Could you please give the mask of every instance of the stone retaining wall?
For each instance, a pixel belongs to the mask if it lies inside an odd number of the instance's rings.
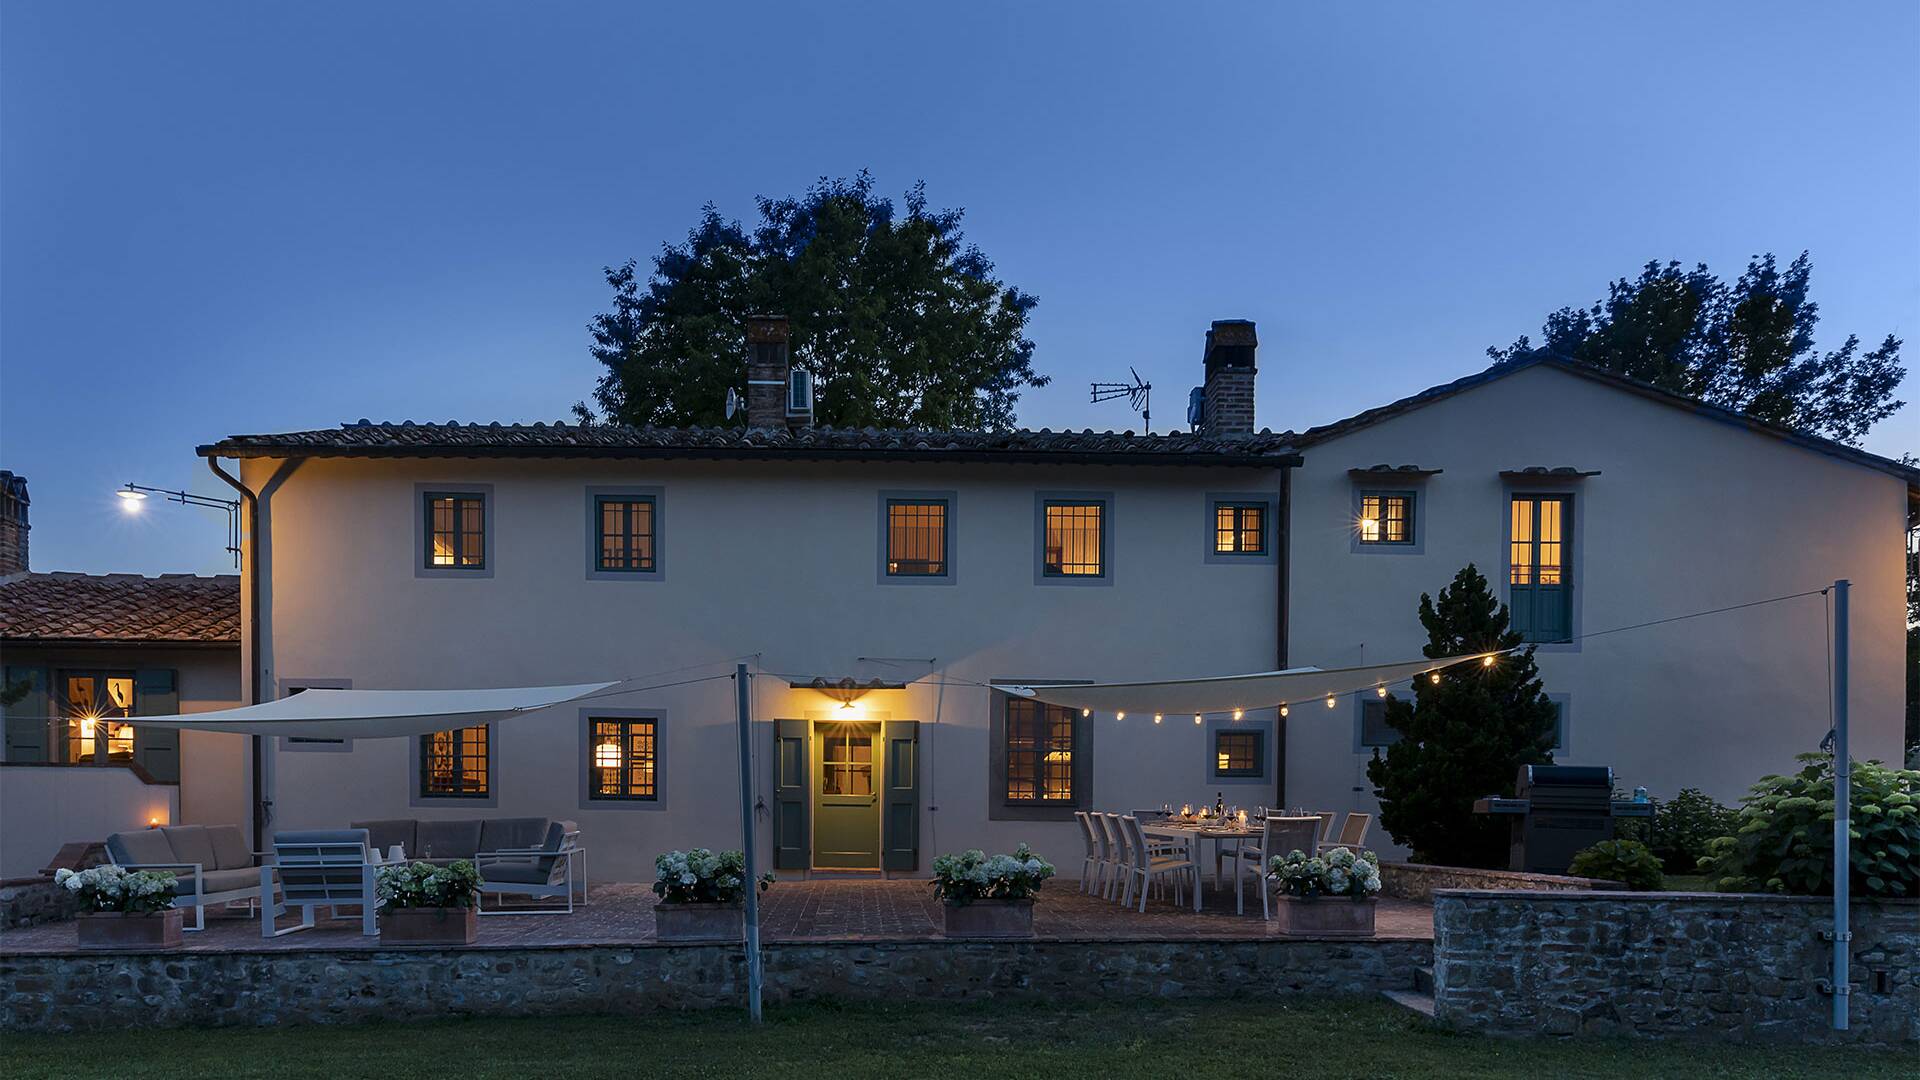
[[[0,930],[12,929],[74,918],[78,909],[77,897],[71,891],[53,884],[51,879],[36,877],[0,881]]]
[[[1423,903],[1432,903],[1435,892],[1442,889],[1499,890],[1545,890],[1550,891],[1623,889],[1619,882],[1577,877],[1408,863],[1382,863],[1380,867],[1383,896]]]
[[[420,949],[92,954],[19,954],[0,956],[0,1031],[115,1030],[129,1026],[270,1025],[478,1016],[628,1013],[667,1008],[734,1007],[743,1003],[744,965],[738,946],[573,946],[544,948]],[[764,947],[766,999],[773,1003],[814,998],[875,1001],[1000,999],[1062,1001],[1149,997],[1266,997],[1300,993],[1359,994],[1409,987],[1413,969],[1431,962],[1431,945],[1424,941],[1315,942],[1182,940],[1117,942],[936,942],[773,944]]]
[[[1832,997],[1820,989],[1831,973],[1831,901],[1816,898],[1684,893],[1447,891],[1435,894],[1435,1018],[1456,1028],[1501,1035],[1617,1034],[1703,1038],[1841,1039],[1874,1043],[1920,1042],[1920,901],[1855,903],[1852,911],[1850,1032],[1831,1031]]]

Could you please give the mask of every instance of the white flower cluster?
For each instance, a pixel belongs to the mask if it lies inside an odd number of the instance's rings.
[[[1310,856],[1298,850],[1270,859],[1268,877],[1289,895],[1302,897],[1331,896],[1362,898],[1379,893],[1381,886],[1377,855],[1369,851],[1356,852],[1349,848],[1337,847],[1323,856]]]
[[[935,895],[952,904],[965,904],[977,899],[1027,899],[1038,891],[1042,883],[1054,875],[1055,868],[1045,860],[1033,854],[1029,846],[1022,842],[1013,854],[987,855],[979,849],[972,849],[957,855],[943,855],[933,861]]]
[[[714,852],[703,847],[686,851],[668,851],[656,857],[654,892],[665,901],[675,903],[700,902],[729,902],[743,898],[748,876],[743,854],[739,851]],[[772,875],[764,875],[759,884],[764,890],[771,881]]]
[[[147,870],[131,871],[112,865],[102,865],[77,872],[63,868],[55,872],[55,884],[75,893],[87,910],[100,911],[141,912],[161,910],[172,906],[177,877],[172,872]]]

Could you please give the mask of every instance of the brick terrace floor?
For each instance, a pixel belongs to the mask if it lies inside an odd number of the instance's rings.
[[[928,880],[820,880],[780,882],[762,896],[762,939],[766,942],[941,940],[942,915]],[[1078,892],[1078,882],[1057,880],[1044,891],[1035,907],[1035,938],[1084,941],[1253,940],[1277,937],[1272,924],[1262,919],[1254,897],[1249,915],[1235,915],[1231,890],[1206,889],[1202,914],[1158,898],[1149,899],[1145,913]],[[654,898],[647,884],[594,885],[590,902],[569,915],[517,915],[480,918],[476,948],[654,944]],[[358,919],[322,920],[315,929],[263,941],[256,921],[236,914],[216,917],[209,911],[208,930],[184,935],[186,951],[343,950],[378,948],[378,939],[361,937]],[[1377,936],[1384,939],[1431,940],[1433,932],[1430,905],[1382,898],[1377,904]],[[75,947],[75,924],[64,922],[0,932],[0,955],[72,951]],[[281,926],[293,925],[297,918],[284,915]]]

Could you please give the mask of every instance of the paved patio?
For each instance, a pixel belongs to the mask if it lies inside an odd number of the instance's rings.
[[[927,880],[816,880],[779,882],[762,897],[762,935],[765,942],[861,942],[942,940],[942,913]],[[1234,915],[1232,890],[1206,890],[1203,913],[1151,898],[1144,913],[1079,893],[1077,882],[1055,880],[1043,893],[1034,910],[1036,939],[1056,941],[1227,941],[1277,938],[1273,925],[1260,917],[1256,900],[1247,916]],[[480,918],[477,948],[654,944],[653,894],[644,884],[606,884],[593,886],[591,902],[569,915],[521,915]],[[379,939],[361,937],[358,919],[323,920],[316,929],[263,941],[256,922],[236,914],[214,918],[211,911],[206,932],[186,934],[184,950],[213,952],[377,949]],[[1382,898],[1377,907],[1377,936],[1384,940],[1432,941],[1432,909],[1428,905]],[[0,932],[0,956],[74,951],[75,924],[66,922]],[[296,918],[287,916],[280,925],[293,926]]]

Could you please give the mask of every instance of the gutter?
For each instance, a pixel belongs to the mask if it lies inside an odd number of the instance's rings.
[[[1285,670],[1288,666],[1290,646],[1290,578],[1292,470],[1302,464],[1302,457],[1293,453],[1280,467],[1277,524],[1275,531],[1276,557],[1276,653],[1274,670]],[[1275,807],[1286,807],[1287,730],[1288,719],[1275,711]]]
[[[263,704],[259,565],[260,516],[257,496],[238,479],[224,470],[216,457],[207,456],[210,471],[241,495],[247,509],[247,530],[245,576],[249,593],[242,631],[251,661],[248,676],[251,704]],[[267,818],[264,781],[265,745],[262,736],[252,735],[250,741],[253,848],[257,851],[265,849]]]

